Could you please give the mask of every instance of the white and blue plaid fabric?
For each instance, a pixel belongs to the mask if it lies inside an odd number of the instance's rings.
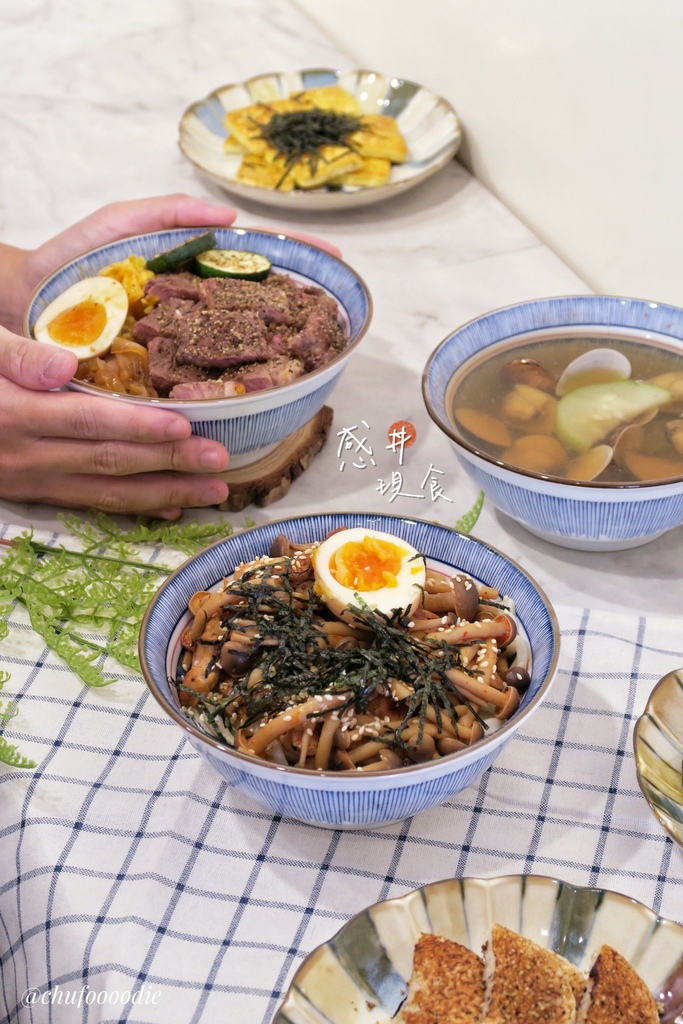
[[[231,791],[193,751],[150,696],[141,677],[107,666],[120,680],[100,690],[86,688],[32,631],[21,607],[9,615],[10,634],[0,646],[0,663],[12,676],[2,696],[17,696],[20,714],[5,729],[6,738],[39,763],[33,772],[0,766],[0,1020],[34,1024],[224,1021],[228,1024],[269,1024],[294,972],[305,956],[366,906],[443,877],[535,873],[626,893],[667,917],[683,920],[683,855],[656,822],[638,788],[632,751],[632,728],[659,676],[683,664],[683,645],[677,620],[557,607],[563,640],[559,672],[548,699],[478,782],[441,807],[387,828],[348,833],[319,830],[267,812]]]

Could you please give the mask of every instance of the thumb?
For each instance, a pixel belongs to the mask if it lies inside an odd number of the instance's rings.
[[[34,390],[49,390],[66,384],[75,374],[78,362],[74,354],[57,346],[42,343],[13,334],[0,327],[0,375],[27,389]]]

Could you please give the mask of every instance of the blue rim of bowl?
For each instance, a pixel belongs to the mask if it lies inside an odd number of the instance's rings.
[[[339,516],[345,518],[356,517],[359,521],[354,525],[370,527],[368,520],[407,524],[440,530],[490,552],[507,563],[530,585],[540,599],[552,637],[552,656],[536,693],[527,705],[523,703],[513,717],[506,722],[492,734],[472,746],[439,759],[439,765],[471,757],[471,752],[485,747],[487,739],[503,737],[508,732],[514,732],[544,698],[556,673],[560,647],[560,632],[558,620],[548,597],[533,577],[514,560],[498,549],[472,536],[444,526],[409,517],[370,512],[341,513],[337,512],[290,517],[248,528],[214,543],[185,562],[164,581],[148,606],[142,621],[139,640],[139,655],[142,674],[151,693],[168,716],[194,738],[210,748],[229,754],[242,763],[298,778],[339,779],[339,773],[272,764],[243,754],[202,731],[163,696],[150,671],[145,650],[150,620],[156,607],[180,574],[186,571],[189,565],[205,557],[211,552],[240,538],[261,531],[274,536],[285,531],[288,524],[298,524]],[[407,778],[409,774],[424,770],[425,764],[416,764],[398,769],[376,770],[372,777],[386,778],[391,777]],[[344,780],[359,778],[353,773],[345,773]],[[220,581],[212,579],[207,586],[211,586]],[[532,672],[534,651],[532,647]]]
[[[281,239],[319,252],[324,256],[340,265],[355,278],[363,294],[367,309],[363,325],[355,338],[332,360],[290,383],[294,384],[313,379],[323,374],[336,364],[345,361],[358,345],[369,329],[374,312],[371,294],[364,280],[349,264],[322,247],[279,231],[264,229],[202,225],[193,227],[175,227],[127,236],[88,250],[63,263],[41,281],[31,292],[22,316],[22,330],[25,337],[33,338],[29,322],[30,310],[41,291],[68,268],[75,267],[84,259],[106,252],[115,246],[172,234],[180,234],[188,237],[211,230],[234,232],[251,236],[262,236]],[[164,406],[174,408],[180,402],[187,406],[200,408],[211,402],[217,402],[216,398],[181,400],[160,397],[156,398],[120,394],[77,380],[77,390],[97,396],[103,396],[126,403],[134,402]],[[261,400],[265,394],[277,391],[284,391],[289,384],[239,396],[240,407],[245,409]],[[106,266],[108,261],[102,260],[102,266]]]
[[[563,295],[531,300],[499,307],[466,322],[447,335],[431,352],[422,375],[422,393],[427,412],[436,425],[458,446],[488,464],[525,479],[537,479],[548,483],[585,490],[599,490],[604,492],[648,489],[683,482],[683,475],[654,481],[618,482],[578,481],[519,469],[491,456],[466,440],[456,429],[448,417],[438,412],[430,391],[432,369],[448,342],[456,336],[505,313],[528,310],[540,306],[546,308],[551,303],[586,302],[590,304],[607,303],[634,304],[643,308],[666,310],[667,318],[674,314],[681,323],[681,336],[669,335],[672,340],[681,342],[681,353],[683,357],[683,309],[668,304],[624,296],[598,295]],[[517,334],[525,334],[564,327],[569,331],[573,328],[606,327],[612,326],[617,329],[645,330],[633,324],[616,324],[610,321],[598,323],[594,320],[575,320],[572,324],[558,323],[543,323],[520,330]],[[456,367],[451,375],[475,355],[487,348],[508,341],[513,342],[516,335],[510,334],[495,340],[479,349]],[[666,334],[651,327],[654,333]]]

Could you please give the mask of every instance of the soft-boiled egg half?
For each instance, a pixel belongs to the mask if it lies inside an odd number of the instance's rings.
[[[109,277],[100,276],[84,279],[74,284],[50,303],[39,316],[34,327],[34,336],[38,341],[57,345],[72,351],[80,361],[105,354],[120,332],[128,312],[128,297],[124,286],[118,281]]]
[[[411,612],[421,602],[425,580],[424,558],[416,549],[401,539],[386,533],[364,528],[350,528],[331,535],[312,553],[316,589],[332,613],[338,617],[350,621],[354,618],[350,607],[359,607],[361,601],[374,610],[388,615],[396,609]]]

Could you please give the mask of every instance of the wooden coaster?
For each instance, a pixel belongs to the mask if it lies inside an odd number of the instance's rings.
[[[253,462],[220,475],[228,483],[230,491],[227,501],[217,507],[224,511],[240,511],[250,504],[263,507],[279,500],[287,494],[293,480],[297,479],[306,469],[315,455],[320,451],[328,436],[333,417],[333,409],[324,405],[314,417],[267,455]]]

